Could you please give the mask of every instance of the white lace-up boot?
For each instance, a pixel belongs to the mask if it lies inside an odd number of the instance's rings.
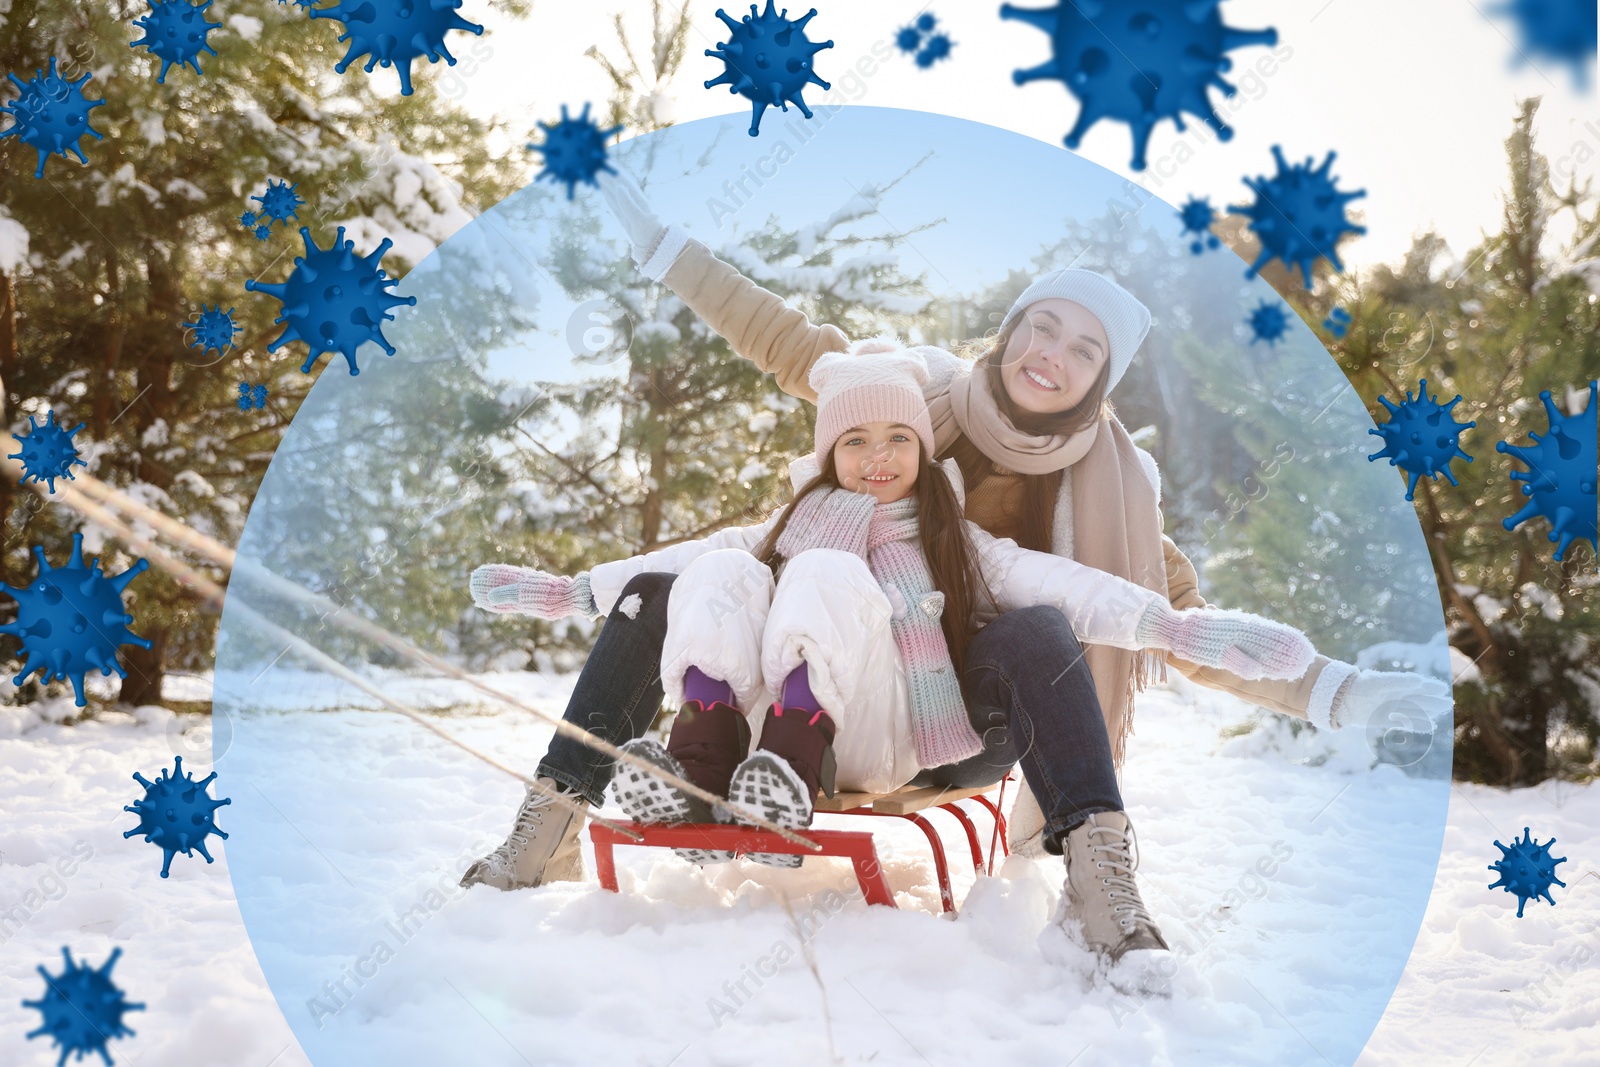
[[[530,787],[527,791],[512,829],[505,842],[469,867],[460,880],[462,887],[483,884],[502,890],[530,888],[557,881],[582,881],[584,876],[580,835],[588,805],[587,801],[575,794],[566,794],[578,807],[577,812],[564,808]],[[538,781],[549,788],[565,792],[565,788],[552,779],[540,777]]]
[[[1124,811],[1094,813],[1065,837],[1062,848],[1067,874],[1058,910],[1052,921],[1065,928],[1070,919],[1081,925],[1084,943],[1145,992],[1153,991],[1155,972],[1162,971],[1170,978],[1172,957],[1169,948],[1142,901],[1134,876],[1139,861],[1130,821]]]

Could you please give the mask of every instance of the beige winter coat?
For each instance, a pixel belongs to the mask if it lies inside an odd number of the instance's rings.
[[[752,282],[692,238],[664,276],[663,282],[741,355],[772,376],[785,393],[815,403],[816,397],[808,382],[811,366],[824,352],[848,350],[851,340],[833,325],[813,325],[801,311],[788,306],[782,298]],[[1304,676],[1294,681],[1247,681],[1223,669],[1205,667],[1168,655],[1167,662],[1193,681],[1279,713],[1312,719],[1308,711],[1314,699],[1326,710],[1340,684],[1356,672],[1353,667],[1318,655]],[[998,528],[1006,511],[1002,503],[1022,476],[1000,469],[968,497],[966,517],[1000,537],[1010,533]],[[1162,534],[1168,593],[1174,609],[1205,608],[1194,566],[1170,538]],[[1071,488],[1064,480],[1055,517],[1054,552],[1060,555],[1071,555]],[[946,388],[949,378],[932,367],[928,391]],[[1159,490],[1159,477],[1152,457],[1140,449],[1140,458]]]

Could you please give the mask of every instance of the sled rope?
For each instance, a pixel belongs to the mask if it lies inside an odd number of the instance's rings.
[[[367,619],[345,611],[343,607],[249,561],[238,566],[235,550],[129,497],[88,474],[79,472],[73,482],[58,485],[57,491],[67,506],[106,528],[202,598],[207,609],[219,612],[226,590],[136,531],[109,509],[115,509],[247,582],[253,580],[275,592],[317,609],[321,618],[452,678],[464,682],[485,695],[553,725],[557,732],[655,777],[713,806],[732,810],[750,823],[813,851],[821,851],[822,846],[743,807],[703,789],[617,747],[590,732],[488,685],[451,663],[421,649]],[[273,636],[287,642],[307,658],[465,752],[514,777],[567,810],[577,810],[573,802],[442,730],[418,711],[387,696],[362,677],[300,637],[270,622],[236,598],[235,607]],[[637,835],[618,824],[589,813],[589,818],[633,840]],[[22,469],[16,461],[5,459],[6,474],[21,485]],[[45,497],[43,487],[29,485],[36,492]]]
[[[563,808],[578,814],[585,814],[566,796],[541,784],[444,731],[419,711],[392,698],[355,672],[300,637],[272,623],[247,606],[236,602],[235,608],[266,633],[285,642],[302,656],[378,700],[387,708],[409,719],[460,749],[518,780]],[[168,554],[162,547],[139,534],[122,522],[120,518],[91,500],[82,499],[71,505],[87,518],[105,528],[204,599],[207,605],[221,605],[226,590],[188,564]],[[595,815],[588,815],[596,822],[635,841],[642,837],[625,826]]]

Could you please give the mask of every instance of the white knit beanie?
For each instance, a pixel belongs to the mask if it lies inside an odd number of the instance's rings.
[[[898,422],[912,427],[921,439],[931,463],[936,453],[934,436],[923,389],[930,377],[925,359],[920,354],[904,349],[884,351],[860,342],[847,353],[832,352],[822,355],[811,368],[808,381],[817,394],[814,444],[819,462],[830,452],[839,437],[850,428],[874,421]]]
[[[1107,392],[1113,389],[1124,373],[1150,328],[1151,314],[1147,307],[1116,282],[1098,272],[1079,268],[1068,268],[1042,276],[1029,285],[1011,306],[1002,324],[1002,331],[1030,304],[1047,298],[1060,298],[1081,304],[1100,320],[1110,345]]]

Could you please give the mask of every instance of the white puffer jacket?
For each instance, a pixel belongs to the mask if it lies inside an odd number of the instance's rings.
[[[1118,648],[1143,648],[1133,634],[1149,605],[1167,605],[1165,596],[1065,557],[1025,549],[1008,537],[996,537],[970,521],[965,526],[978,555],[978,566],[997,603],[979,606],[978,624],[984,624],[1012,609],[1044,604],[1059,607],[1084,645],[1114,645]],[[609,614],[630,578],[650,570],[679,575],[695,558],[718,549],[754,550],[782,513],[781,508],[756,526],[731,526],[710,536],[590,568],[589,583],[601,614]],[[805,456],[789,466],[789,481],[797,490],[816,474],[816,458]],[[962,476],[953,458],[940,463],[959,499],[962,494]]]
[[[1132,650],[1143,647],[1134,637],[1141,617],[1150,605],[1166,605],[1166,598],[1142,587],[1068,558],[1024,549],[1011,538],[998,539],[969,520],[965,524],[976,550],[982,576],[999,603],[980,602],[976,619],[981,626],[1009,610],[1043,604],[1054,605],[1063,612],[1081,643],[1105,644]],[[600,613],[609,615],[626,583],[638,573],[654,571],[681,574],[691,561],[713,550],[731,548],[753,551],[784,511],[781,507],[760,524],[724,529],[703,539],[688,541],[649,553],[593,566],[590,572],[591,590]],[[796,491],[817,472],[817,460],[811,454],[791,463],[790,480]],[[962,479],[954,459],[941,463],[959,498],[964,503]]]
[[[813,694],[832,713],[839,731],[834,740],[838,789],[890,793],[919,773],[905,667],[891,633],[890,616],[906,609],[894,589],[879,583],[855,557],[831,550],[813,550],[783,562],[779,575],[793,591],[774,596],[775,578],[752,554],[784,512],[780,507],[764,523],[722,530],[706,538],[591,568],[590,587],[599,611],[609,615],[627,582],[640,572],[659,571],[684,575],[672,586],[668,634],[662,651],[661,682],[671,704],[682,701],[684,675],[691,664],[728,683],[747,713],[757,743],[767,707],[789,671],[805,661]],[[983,577],[999,602],[982,601],[976,609],[980,626],[1012,609],[1048,603],[1062,610],[1081,642],[1140,648],[1134,634],[1147,608],[1167,604],[1163,596],[1068,558],[1026,550],[967,521]],[[790,478],[797,492],[817,471],[814,455],[791,463]],[[964,505],[960,468],[949,458],[942,465]]]

